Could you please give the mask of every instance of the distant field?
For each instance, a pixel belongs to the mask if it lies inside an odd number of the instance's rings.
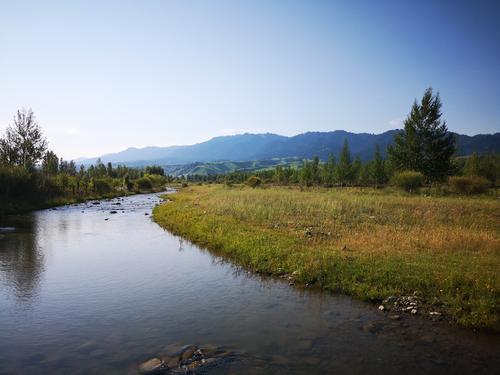
[[[215,185],[190,187],[168,197],[173,201],[154,208],[154,218],[160,225],[254,271],[276,275],[295,273],[295,282],[314,284],[326,289],[350,294],[366,300],[379,301],[391,295],[408,295],[417,290],[427,302],[438,306],[457,322],[464,326],[488,328],[499,331],[500,273],[500,201],[493,196],[472,198],[409,196],[401,193],[370,189],[319,189],[304,191],[294,188],[276,188],[255,189]]]

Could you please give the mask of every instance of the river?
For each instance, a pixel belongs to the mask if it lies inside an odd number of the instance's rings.
[[[138,364],[155,356],[167,345],[179,344],[213,345],[232,353],[215,365],[201,368],[203,374],[360,374],[499,373],[500,336],[453,327],[443,322],[433,322],[417,317],[405,316],[400,320],[391,320],[374,306],[348,297],[291,287],[286,281],[252,275],[165,231],[152,221],[150,211],[160,200],[157,195],[149,194],[103,201],[98,204],[86,203],[0,218],[0,374],[135,374]]]

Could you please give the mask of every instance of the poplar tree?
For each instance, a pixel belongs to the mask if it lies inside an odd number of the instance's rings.
[[[7,128],[5,138],[0,139],[0,160],[5,164],[24,167],[26,171],[31,172],[37,163],[41,161],[47,148],[47,142],[43,135],[41,128],[38,123],[32,110],[21,109],[17,111],[12,125]]]

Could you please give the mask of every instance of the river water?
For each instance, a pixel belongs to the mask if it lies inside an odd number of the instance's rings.
[[[154,356],[164,347],[171,344],[215,345],[232,353],[227,360],[200,371],[209,374],[323,374],[382,373],[386,374],[473,373],[499,373],[500,336],[491,334],[478,333],[410,316],[394,322],[371,305],[346,297],[291,287],[284,281],[260,277],[243,271],[157,226],[148,214],[160,200],[157,195],[139,195],[105,201],[98,204],[87,203],[0,218],[0,374],[136,374],[138,364]]]

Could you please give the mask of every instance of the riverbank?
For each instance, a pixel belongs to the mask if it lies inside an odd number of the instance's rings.
[[[256,272],[289,278],[291,283],[318,287],[379,303],[391,296],[416,296],[422,306],[432,306],[432,312],[437,312],[462,326],[499,331],[500,270],[500,201],[490,197],[473,198],[455,197],[430,198],[423,196],[412,196],[371,189],[314,189],[303,191],[293,188],[254,189],[216,185],[187,187],[175,195],[169,195],[169,202],[154,208],[154,218],[161,226],[243,266]],[[429,314],[430,309],[417,309],[415,315]]]

